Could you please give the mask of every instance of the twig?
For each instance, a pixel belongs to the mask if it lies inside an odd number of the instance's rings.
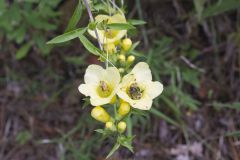
[[[94,20],[91,10],[87,1],[88,0],[84,0],[85,5],[87,9],[89,17],[90,17],[90,21],[93,22],[94,22]],[[94,30],[98,43],[100,49],[103,50],[103,48],[101,44],[97,30],[96,29]]]
[[[190,68],[198,70],[200,72],[204,73],[205,72],[204,69],[199,68],[188,60],[186,57],[182,56],[180,56],[180,59],[184,61]]]

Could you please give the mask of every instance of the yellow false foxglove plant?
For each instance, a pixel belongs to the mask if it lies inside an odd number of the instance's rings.
[[[79,3],[73,16],[71,19],[67,28],[67,32],[50,40],[47,44],[53,44],[65,42],[73,39],[78,38],[86,49],[91,53],[98,57],[100,61],[105,63],[106,67],[104,69],[101,65],[92,64],[87,67],[84,77],[84,82],[78,86],[79,92],[86,96],[92,106],[91,115],[94,119],[104,124],[103,128],[95,130],[98,132],[109,138],[114,139],[115,143],[107,158],[111,156],[121,145],[133,152],[132,141],[133,140],[131,119],[133,115],[143,110],[148,110],[152,107],[153,99],[162,93],[163,89],[163,85],[159,82],[153,81],[151,71],[147,63],[143,62],[135,63],[138,59],[135,55],[136,53],[135,48],[139,45],[138,41],[134,43],[131,38],[127,36],[127,32],[137,28],[134,25],[144,24],[144,21],[138,20],[126,20],[123,9],[123,6],[119,7],[117,3],[111,0],[107,3],[85,0],[79,0]],[[79,21],[81,9],[84,3],[90,19],[89,23],[86,27],[75,29]],[[88,39],[86,35],[86,31],[92,37],[98,41],[98,47]],[[102,6],[100,10],[94,7],[98,5]],[[92,11],[97,14],[94,16],[92,15]],[[132,68],[132,64],[137,64]],[[128,134],[125,133],[127,129]]]

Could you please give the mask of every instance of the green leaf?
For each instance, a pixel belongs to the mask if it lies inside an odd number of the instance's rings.
[[[229,133],[228,133],[224,136],[227,136],[230,137],[228,136],[233,137],[240,137],[240,131],[234,131]]]
[[[85,28],[78,28],[78,29],[68,32],[65,33],[56,37],[51,40],[46,43],[48,44],[55,44],[65,42],[73,39],[78,37],[83,34],[86,30]]]
[[[70,57],[64,57],[64,60],[69,63],[75,65],[80,65],[85,64],[85,57],[87,56],[72,56]]]
[[[83,5],[81,4],[81,0],[79,0],[78,5],[77,5],[71,18],[65,31],[66,32],[70,31],[74,29],[75,29],[76,25],[77,25],[81,18],[83,9]]]
[[[19,60],[24,58],[28,53],[32,45],[31,43],[27,43],[25,44],[17,51],[16,55],[16,59]]]
[[[23,145],[31,139],[32,137],[31,133],[28,131],[21,131],[23,132],[19,132],[16,137],[17,144],[18,143],[20,144]]]
[[[128,23],[110,23],[112,24],[107,24],[107,26],[109,29],[120,30],[127,30],[134,29],[136,28],[132,25]]]
[[[102,134],[105,134],[105,130],[103,129],[97,129],[94,131]]]
[[[203,13],[203,18],[205,18],[215,16],[223,13],[229,11],[237,9],[240,7],[240,1],[238,0],[221,0],[219,1],[213,5],[210,6],[205,9]]]
[[[204,5],[206,1],[207,0],[195,0],[193,1],[194,3],[195,9],[197,13],[198,22],[199,21],[202,19],[202,13],[204,9]]]
[[[153,114],[163,119],[167,122],[176,126],[179,126],[179,124],[175,121],[161,112],[154,108],[151,108],[149,111]]]
[[[146,22],[142,20],[133,19],[129,19],[128,22],[129,23],[132,25],[142,25],[146,24]]]
[[[168,107],[172,109],[177,117],[179,117],[181,115],[181,111],[180,110],[170,99],[163,95],[160,97],[168,106]]]
[[[93,54],[99,56],[101,52],[98,48],[93,45],[82,33],[79,37],[79,38],[81,42],[88,51]]]
[[[134,137],[135,136],[126,136],[128,137],[124,136],[119,136],[117,141],[119,141],[117,142],[131,151],[133,153],[132,141]]]
[[[119,143],[116,143],[113,147],[109,153],[106,158],[107,160],[111,155],[112,157],[113,153],[119,149],[120,145]]]

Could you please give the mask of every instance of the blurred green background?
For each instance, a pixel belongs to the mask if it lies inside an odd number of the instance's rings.
[[[134,0],[125,2],[127,14],[127,18],[143,19],[148,23],[132,33],[133,39],[141,42],[137,49],[136,57],[137,61],[147,61],[151,68],[154,79],[164,83],[164,93],[156,99],[151,110],[133,118],[134,154],[125,149],[120,150],[110,159],[163,160],[240,160],[240,154],[240,86],[240,0]],[[77,90],[78,85],[83,82],[83,75],[87,66],[93,63],[99,63],[96,57],[89,54],[77,39],[70,42],[55,46],[46,44],[46,42],[57,35],[64,33],[77,4],[78,0],[0,0],[0,160],[103,160],[114,142],[102,139],[94,130],[102,125],[91,118],[90,113],[91,107],[83,100],[83,96]],[[78,27],[85,26],[89,19],[84,9]]]

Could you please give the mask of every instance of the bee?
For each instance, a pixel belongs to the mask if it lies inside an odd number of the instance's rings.
[[[137,84],[138,83],[132,83],[129,88],[129,93],[130,97],[134,100],[137,100],[141,99],[142,95],[142,92],[140,88]]]

